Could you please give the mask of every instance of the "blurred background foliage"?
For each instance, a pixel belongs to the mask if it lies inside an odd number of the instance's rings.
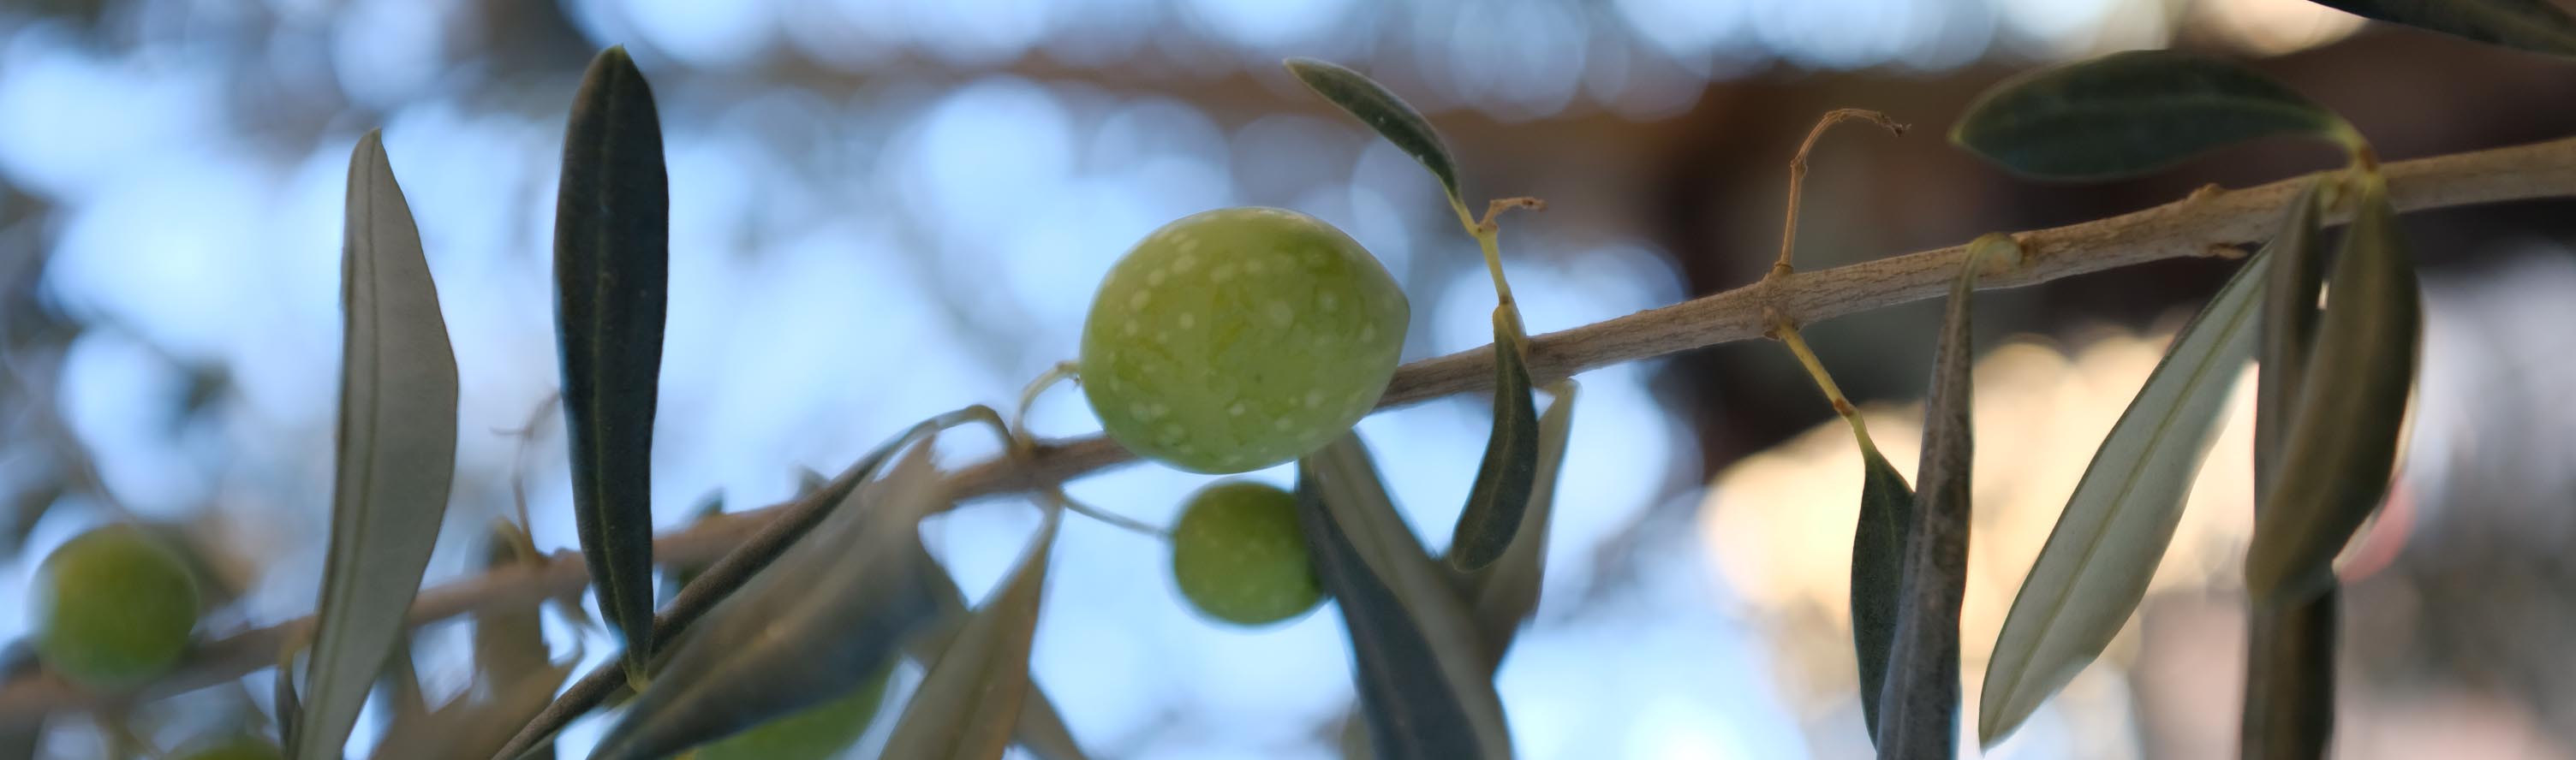
[[[463,381],[457,486],[431,583],[475,573],[487,524],[515,514],[520,476],[540,548],[573,544],[559,421],[538,409],[556,381],[547,253],[564,104],[590,51],[622,42],[654,80],[669,141],[673,279],[655,489],[666,528],[712,493],[736,510],[777,501],[909,422],[968,403],[997,403],[1073,349],[1092,283],[1144,232],[1189,212],[1247,203],[1297,208],[1342,226],[1383,258],[1414,300],[1408,359],[1487,342],[1485,276],[1432,184],[1407,158],[1307,97],[1275,64],[1285,54],[1330,58],[1367,71],[1428,111],[1460,156],[1471,195],[1540,195],[1550,210],[1508,220],[1504,251],[1533,333],[1556,330],[1753,282],[1775,248],[1786,158],[1816,116],[1836,106],[1872,107],[1918,127],[1910,136],[1838,132],[1814,158],[1799,264],[1818,268],[2161,204],[2208,182],[2240,186],[2333,165],[2327,150],[2275,141],[2228,151],[2148,179],[2075,189],[2014,182],[1937,138],[1978,90],[2029,66],[2122,49],[2181,46],[2244,58],[2350,118],[2394,159],[2576,134],[2576,66],[2362,22],[2299,0],[772,0],[9,0],[0,3],[0,520],[0,640],[23,633],[27,574],[48,549],[87,527],[128,516],[179,524],[236,603],[206,623],[216,632],[303,615],[315,597],[328,510],[342,162],[357,135],[381,124],[439,279]],[[1546,600],[1499,677],[1519,747],[1531,758],[1864,757],[1841,602],[1859,458],[1785,351],[1749,342],[1590,373],[1559,502]],[[2576,559],[2576,429],[2563,390],[2575,384],[2576,206],[2558,199],[2410,215],[2429,302],[2424,369],[2399,497],[2350,558],[2342,757],[2576,757]],[[1159,546],[1093,522],[1065,525],[1034,667],[1088,747],[1109,758],[1326,757],[1350,692],[1335,611],[1257,633],[1210,627],[1177,603]],[[2069,487],[2174,328],[2232,269],[2218,258],[2159,262],[1981,297],[1976,542],[1964,635],[1971,674]],[[2250,520],[2246,397],[2240,395],[2154,593],[2120,643],[1993,757],[2224,757],[2233,743],[2243,610],[2234,572]],[[1936,302],[1816,324],[1806,333],[1908,470]],[[1459,397],[1380,415],[1363,424],[1416,527],[1450,522],[1481,451],[1486,402]],[[925,531],[972,595],[996,583],[1036,521],[1020,510],[964,510]],[[1163,524],[1202,477],[1133,466],[1076,483],[1078,498]],[[159,745],[241,717],[233,689],[153,705],[139,718]],[[430,691],[451,694],[472,680],[465,626],[425,628],[413,656]],[[606,635],[549,613],[557,656],[609,654]],[[1088,411],[1059,395],[1033,410],[1041,433],[1094,430]],[[86,722],[55,721],[47,746],[59,758],[104,752]]]

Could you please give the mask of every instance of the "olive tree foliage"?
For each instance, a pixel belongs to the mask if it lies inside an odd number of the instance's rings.
[[[0,690],[0,757],[29,756],[44,716],[99,712],[273,668],[276,736],[227,737],[223,746],[258,756],[337,758],[374,689],[390,684],[388,738],[373,753],[392,758],[552,757],[556,733],[573,720],[606,710],[609,727],[592,758],[829,757],[889,721],[891,757],[992,759],[1014,746],[1050,760],[1089,755],[1028,672],[1052,551],[1062,520],[1096,518],[1168,540],[1184,599],[1212,623],[1259,626],[1332,603],[1340,609],[1356,695],[1341,747],[1351,757],[1503,758],[1514,754],[1494,676],[1537,603],[1580,370],[1758,335],[1778,341],[1852,427],[1865,463],[1854,531],[1850,615],[1866,734],[1883,758],[1952,758],[1961,744],[1960,616],[1973,512],[1970,308],[1978,289],[2025,284],[2205,249],[2211,242],[2263,241],[2175,340],[2097,450],[2012,604],[1984,674],[1974,740],[1991,747],[2018,727],[2105,648],[2140,602],[2181,514],[2232,384],[2248,361],[2262,366],[2257,392],[2257,526],[2244,565],[2251,609],[2241,750],[2247,758],[2322,758],[2333,731],[2334,557],[2386,495],[2422,333],[2419,294],[2400,211],[2576,191],[2510,170],[2576,166],[2576,140],[2382,165],[2366,139],[2341,117],[2272,79],[2225,60],[2163,50],[2121,53],[2028,73],[1984,94],[1947,133],[1952,143],[2015,175],[2044,183],[2112,180],[2166,169],[2204,151],[2262,138],[2315,139],[2342,149],[2342,167],[2091,223],[2018,234],[1819,272],[1793,266],[1805,153],[1837,121],[1859,118],[1902,132],[1896,121],[1857,108],[1821,121],[1793,161],[1780,259],[1760,283],[1563,333],[1531,336],[1503,276],[1500,217],[1536,199],[1488,201],[1482,215],[1432,123],[1380,83],[1326,62],[1292,59],[1298,81],[1418,160],[1479,246],[1497,292],[1491,346],[1397,368],[1405,300],[1372,257],[1340,231],[1289,210],[1232,209],[1178,221],[1149,237],[1101,284],[1079,358],[1032,384],[1023,406],[1058,380],[1076,377],[1110,429],[1090,439],[1039,441],[1003,412],[979,405],[898,433],[795,500],[656,538],[651,532],[651,440],[666,311],[669,205],[659,117],[647,78],[619,47],[594,60],[571,109],[564,146],[554,252],[563,408],[579,530],[578,559],[541,557],[518,525],[496,527],[486,575],[427,590],[419,586],[454,464],[457,374],[436,292],[390,157],[374,133],[356,146],[343,236],[344,359],[332,527],[322,591],[313,618],[199,642],[188,656],[132,658],[152,672],[86,680],[56,642],[10,661]],[[1921,453],[1911,484],[1880,451],[1798,328],[1806,322],[1941,295]],[[1403,521],[1354,422],[1372,410],[1470,390],[1493,398],[1492,433],[1444,549],[1434,552]],[[1045,516],[1001,586],[978,606],[924,548],[918,524],[971,498],[1024,492]],[[1294,460],[1295,489],[1221,482],[1195,498],[1173,530],[1113,517],[1069,499],[1063,481],[1138,456],[1196,472],[1241,472]],[[2539,0],[2328,0],[2326,6],[2543,55],[2576,56],[2576,19]],[[447,704],[423,705],[405,657],[414,625],[472,615],[476,684]],[[549,599],[586,623],[616,634],[620,656],[579,678],[545,646],[535,611]],[[62,573],[40,573],[38,597],[95,602],[135,578],[64,559]],[[958,427],[991,430],[1005,454],[944,471],[929,452]],[[884,702],[887,675],[899,662],[926,669],[901,705]],[[575,598],[585,587],[602,619],[587,623]],[[45,626],[83,624],[73,614],[39,615]]]

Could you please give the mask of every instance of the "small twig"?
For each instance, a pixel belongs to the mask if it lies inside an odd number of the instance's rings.
[[[1497,218],[1501,213],[1513,210],[1542,211],[1546,208],[1545,200],[1534,197],[1512,197],[1490,201],[1487,211],[1477,223],[1477,229],[1484,232],[1492,232],[1498,230]]]
[[[1781,247],[1778,258],[1766,279],[1781,277],[1791,273],[1795,238],[1797,234],[1803,183],[1808,170],[1808,157],[1819,140],[1832,126],[1848,119],[1859,118],[1873,122],[1896,135],[1903,135],[1908,127],[1877,111],[1857,108],[1843,108],[1828,112],[1815,124],[1789,162],[1789,180]]]
[[[1759,338],[1783,317],[1799,325],[1944,295],[1959,272],[1964,244],[1782,278],[1530,339],[1528,357],[1534,382],[1544,385],[1586,370],[1715,344]],[[1979,279],[1982,290],[2018,287],[2154,260],[2209,255],[2211,245],[2263,239],[2277,222],[2280,211],[2312,177],[2305,176],[2241,190],[2218,192],[2114,217],[2015,235],[2025,256],[2013,271]],[[2403,211],[2576,194],[2576,137],[2547,142],[2382,164],[2394,204]],[[309,617],[206,641],[179,670],[139,692],[101,693],[82,690],[48,673],[22,677],[0,685],[0,721],[51,712],[87,710],[120,700],[155,697],[216,685],[272,665],[281,642],[312,624]],[[539,564],[504,567],[425,590],[415,602],[410,621],[416,626],[486,609],[527,604],[579,590],[588,580],[581,557],[566,550]],[[1024,458],[1004,457],[972,465],[949,476],[960,500],[1033,490],[1128,461],[1133,455],[1102,436],[1041,443]],[[778,518],[821,500],[819,493],[758,510],[718,516],[655,540],[656,560],[680,564],[712,562]],[[1492,347],[1481,346],[1402,367],[1379,405],[1384,409],[1491,387],[1494,379]],[[2348,220],[2349,209],[2335,209],[2327,222]]]

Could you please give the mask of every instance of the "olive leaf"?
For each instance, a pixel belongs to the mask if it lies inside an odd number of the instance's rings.
[[[1284,67],[1308,88],[1340,108],[1419,161],[1438,179],[1451,201],[1464,214],[1465,204],[1454,162],[1440,137],[1418,111],[1380,84],[1351,69],[1325,61],[1302,57],[1284,60]]]
[[[890,760],[999,760],[1011,744],[1015,729],[1021,725],[1031,685],[1028,666],[1052,549],[1064,508],[1057,503],[1048,507],[1047,517],[1005,585],[975,613],[942,651],[905,709],[896,729],[881,756]]]
[[[381,760],[475,760],[492,756],[526,720],[547,705],[557,689],[571,673],[571,666],[547,663],[534,670],[503,674],[486,673],[489,693],[481,697],[461,696],[413,721],[398,721],[389,728],[373,756]]]
[[[997,411],[978,404],[921,421],[868,452],[820,490],[800,497],[780,508],[780,513],[682,588],[654,621],[657,639],[675,641],[720,603],[729,599],[825,520],[841,512],[838,507],[851,500],[862,484],[877,475],[882,465],[905,447],[928,438],[936,432],[968,423],[983,423],[1000,430],[1004,424]],[[609,664],[582,677],[517,733],[495,758],[521,758],[602,701],[623,693],[629,684],[617,666]],[[667,664],[668,650],[655,659]]]
[[[2576,19],[2549,0],[2314,0],[2319,4],[2368,18],[2412,26],[2485,43],[2562,56],[2576,56]]]
[[[523,606],[509,606],[479,610],[473,618],[472,645],[476,669],[488,678],[515,677],[519,674],[540,673],[550,666],[550,650],[543,637],[539,603],[530,603]],[[540,562],[543,558],[535,556],[524,532],[513,523],[497,522],[485,547],[486,568],[496,569],[523,563]]]
[[[928,576],[936,571],[918,535],[918,522],[949,502],[948,486],[928,462],[935,434],[922,441],[882,479],[865,485],[739,590],[715,605],[678,645],[651,684],[633,700],[591,756],[596,759],[659,758],[840,697],[891,662],[900,644],[933,619],[939,604]]]
[[[1528,506],[1513,539],[1496,560],[1483,571],[1467,578],[1462,595],[1470,607],[1479,640],[1485,644],[1489,673],[1498,669],[1523,624],[1536,611],[1543,585],[1548,534],[1555,498],[1555,487],[1567,449],[1576,388],[1571,381],[1561,381],[1548,388],[1553,401],[1536,422],[1535,471],[1532,476]]]
[[[2002,627],[1986,671],[1979,712],[1978,739],[1984,747],[2002,740],[2100,654],[2137,608],[2177,528],[2195,477],[2213,442],[2220,417],[2242,368],[2253,355],[2268,274],[2281,258],[2279,248],[2308,246],[2317,223],[2314,185],[2298,199],[2281,235],[2248,260],[2179,334],[2100,445],[2025,578]]]
[[[1509,306],[1499,306],[1493,311],[1496,387],[1494,395],[1492,431],[1467,503],[1456,522],[1446,561],[1452,572],[1470,576],[1480,574],[1513,544],[1532,500],[1534,479],[1538,465],[1539,431],[1531,380]]]
[[[610,47],[593,59],[575,99],[566,133],[555,233],[556,313],[577,533],[604,619],[624,636],[629,677],[640,677],[652,653],[654,607],[650,464],[667,298],[668,191],[661,138],[652,91],[622,47]]]
[[[2019,250],[2008,236],[1988,235],[1970,246],[1949,297],[1936,354],[1917,473],[1920,485],[1907,539],[1899,605],[1878,712],[1876,738],[1881,758],[1953,758],[1961,688],[1959,664],[1959,618],[1964,598],[1971,516],[1970,491],[1972,452],[1971,407],[1973,349],[1970,332],[1970,314],[1978,270],[1991,255]]]
[[[1912,488],[1861,429],[1855,427],[1864,461],[1863,491],[1854,533],[1849,597],[1861,701],[1866,730],[1875,742],[1878,729],[1879,704],[1893,648],[1898,615],[1903,601],[1902,590],[1908,532],[1913,520],[1915,494]]]
[[[1298,494],[1301,526],[1322,586],[1339,603],[1353,653],[1354,675],[1375,759],[1408,760],[1413,758],[1510,757],[1511,751],[1501,704],[1483,660],[1484,647],[1466,607],[1438,563],[1427,555],[1388,497],[1363,443],[1353,432],[1300,461]]]
[[[406,631],[406,619],[445,514],[456,452],[458,382],[455,360],[419,236],[378,134],[370,131],[355,147],[348,176],[343,265],[344,342],[331,533],[292,756],[310,758],[338,758],[377,677]]]
[[[2240,722],[2241,756],[2246,760],[2296,760],[2324,757],[2333,733],[2334,667],[2339,614],[2334,592],[2328,592],[2307,602],[2281,607],[2256,607],[2249,612],[2244,711]],[[2255,427],[2255,491],[2260,494],[2271,484],[2315,332],[2325,259],[2317,218],[2319,184],[2311,186],[2291,209],[2292,218],[2270,246],[2274,251],[2262,307]]]
[[[2373,174],[2362,177],[2359,205],[2336,260],[2324,309],[2271,484],[2261,492],[2256,525],[2246,559],[2248,593],[2261,605],[2278,606],[2304,601],[2333,588],[2332,561],[2387,492],[2416,363],[2420,326],[2420,304],[2413,267],[2382,179]]]
[[[2340,117],[2268,77],[2228,62],[2180,52],[2159,50],[2124,52],[2030,73],[2002,82],[1979,97],[1950,132],[1951,141],[2018,175],[2045,180],[2106,180],[2152,172],[2220,147],[2271,135],[2302,134],[2355,143],[2351,128]]]
[[[697,748],[691,760],[830,760],[841,756],[864,735],[878,715],[893,668],[883,669],[843,697],[770,722],[759,727]]]
[[[1073,738],[1060,713],[1042,687],[1033,683],[1020,708],[1014,739],[1023,749],[1043,760],[1087,760],[1087,756]],[[943,569],[929,574],[941,604],[936,623],[928,630],[906,643],[907,654],[926,668],[935,664],[972,618],[965,596]]]

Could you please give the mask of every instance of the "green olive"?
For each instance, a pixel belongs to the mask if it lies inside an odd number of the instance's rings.
[[[1271,485],[1247,481],[1228,481],[1212,485],[1193,494],[1171,536],[1174,576],[1183,595],[1197,611],[1214,619],[1247,626],[1265,625],[1294,618],[1317,607],[1325,595],[1314,573],[1298,519],[1296,497]]]
[[[839,756],[864,734],[880,706],[891,671],[890,666],[848,695],[769,722],[702,747],[695,751],[695,760],[822,760]]]
[[[1410,312],[1407,300],[1385,268],[1350,236],[1309,215],[1269,208],[1229,208],[1187,216],[1149,235],[1114,266],[1098,292],[1085,324],[1079,367],[1086,396],[1108,435],[1130,450],[1180,469],[1206,473],[1237,473],[1267,467],[1311,453],[1345,432],[1374,408],[1397,365]]]
[[[264,737],[251,734],[237,734],[231,736],[200,740],[187,745],[177,752],[169,756],[169,760],[283,760],[283,754],[278,744]]]
[[[72,682],[95,690],[127,689],[151,680],[174,666],[188,645],[200,609],[196,582],[182,557],[139,528],[119,524],[91,531],[64,543],[40,564],[32,588],[30,614],[39,661]]]

